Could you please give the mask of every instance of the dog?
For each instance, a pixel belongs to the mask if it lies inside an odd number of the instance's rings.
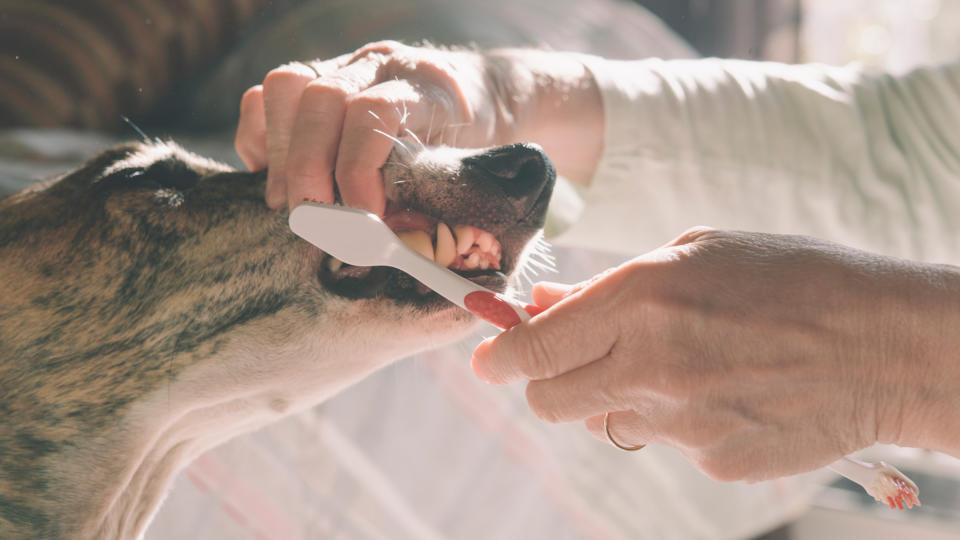
[[[271,211],[264,203],[265,172],[240,172],[188,152],[173,143],[156,141],[123,145],[100,154],[75,171],[0,200],[0,538],[132,539],[143,535],[178,472],[200,454],[226,440],[316,404],[394,360],[459,339],[473,328],[477,320],[399,271],[387,268],[361,268],[343,264],[289,232],[286,212]],[[398,144],[382,170],[388,199],[385,222],[421,252],[492,290],[504,291],[538,242],[555,178],[553,166],[538,146],[521,144],[479,150]]]

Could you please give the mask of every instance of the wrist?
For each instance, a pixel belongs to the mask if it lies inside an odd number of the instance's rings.
[[[498,132],[501,136],[500,143],[521,142],[534,142],[541,145],[557,167],[558,173],[579,184],[586,185],[592,178],[603,149],[604,115],[600,92],[591,73],[576,55],[568,53],[518,49],[498,49],[486,53],[488,85],[493,93],[492,99],[498,106]]]
[[[877,442],[933,449],[960,456],[960,424],[956,420],[960,407],[960,321],[960,267],[904,262],[908,269],[894,285],[896,291],[887,306],[890,341],[883,372],[880,376]],[[897,397],[887,403],[882,399],[885,395]]]

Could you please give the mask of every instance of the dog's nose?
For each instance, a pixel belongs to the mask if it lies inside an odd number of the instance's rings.
[[[518,198],[536,196],[552,181],[555,174],[552,164],[538,144],[527,143],[518,143],[491,149],[483,153],[464,159],[463,164],[467,167],[481,173],[487,180],[499,186],[507,195]]]

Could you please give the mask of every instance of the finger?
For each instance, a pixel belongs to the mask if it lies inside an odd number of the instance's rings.
[[[236,152],[250,171],[261,170],[267,166],[266,138],[266,120],[264,106],[262,85],[256,85],[247,90],[242,97],[240,108],[240,116],[234,143]]]
[[[624,446],[633,446],[655,442],[653,433],[649,430],[649,424],[643,416],[634,411],[611,411],[607,419],[607,423],[612,439]],[[603,423],[603,413],[586,419],[585,425],[589,433],[599,440],[609,443]]]
[[[577,421],[611,410],[632,409],[637,400],[635,394],[629,386],[630,377],[625,375],[614,359],[608,356],[553,378],[531,381],[526,387],[526,396],[530,409],[542,420],[553,423]]]
[[[565,284],[545,281],[537,283],[533,286],[532,295],[533,299],[536,305],[543,308],[547,308],[551,307],[561,300],[574,293],[583,287],[579,284]]]
[[[692,243],[702,239],[705,236],[716,231],[716,229],[706,226],[695,226],[684,231],[681,235],[667,243],[662,247],[680,246]]]
[[[315,73],[304,65],[294,63],[272,70],[265,78],[263,84],[263,98],[266,122],[267,181],[266,196],[267,204],[272,208],[281,208],[287,199],[285,176],[286,162],[292,134],[302,94],[308,83],[316,77]]]
[[[290,208],[306,200],[329,203],[334,201],[334,173],[338,149],[340,145],[348,97],[372,85],[376,81],[377,63],[371,60],[365,61],[361,60],[323,77],[310,82],[303,90],[293,129],[286,163],[287,201]]]
[[[494,338],[483,342],[475,349],[472,361],[473,368],[478,377],[490,383],[503,384],[523,380],[538,380],[552,378],[604,357],[608,354],[616,342],[618,325],[614,324],[610,313],[614,306],[613,300],[608,293],[595,286],[591,286],[568,297],[526,324],[518,325]]]
[[[405,149],[404,143],[395,143],[396,136],[403,136],[404,122],[408,115],[419,115],[420,95],[407,80],[390,80],[367,89],[349,98],[337,157],[335,178],[344,204],[364,209],[382,216],[385,208],[385,195],[381,170],[395,144],[399,144]]]

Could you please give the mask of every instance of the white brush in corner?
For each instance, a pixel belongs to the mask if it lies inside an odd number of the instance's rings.
[[[880,502],[888,504],[892,509],[908,507],[920,506],[918,488],[915,483],[894,467],[889,465],[882,461],[875,463],[864,462],[848,457],[844,457],[828,466],[829,469],[862,486],[866,492]]]

